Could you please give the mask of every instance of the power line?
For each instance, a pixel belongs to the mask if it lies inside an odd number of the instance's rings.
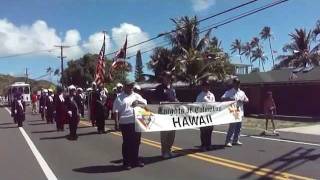
[[[252,0],[247,2],[236,6],[223,11],[210,16],[199,20],[195,23],[199,23],[215,17],[232,11],[248,5],[258,1],[260,0]],[[169,34],[173,33],[182,29],[186,27],[180,27],[180,28],[172,30],[168,32],[158,34],[158,35],[151,38],[138,43],[132,45],[127,47],[127,49],[129,49],[137,46],[154,40]],[[42,50],[40,51],[35,51],[27,53],[23,53],[18,55],[13,55],[2,57],[0,57],[1,58],[6,58],[20,56],[27,54],[31,54],[36,53],[43,51],[50,51],[48,50]],[[106,54],[106,56],[114,54],[118,52],[119,51],[116,51]],[[79,45],[71,45],[73,46],[68,46],[71,47],[76,47]]]
[[[216,29],[221,26],[228,24],[232,22],[243,18],[248,16],[259,12],[272,7],[278,5],[287,1],[290,1],[288,0],[279,0],[272,3],[254,9],[240,14],[236,16],[231,17],[219,22],[212,24],[203,28],[206,28],[202,30],[198,33],[200,34],[212,29]],[[149,49],[145,51],[141,52],[141,54],[144,54],[153,50],[160,46],[158,44],[156,47]],[[128,60],[136,55],[132,55],[127,58]],[[165,46],[172,44],[170,43],[172,42],[168,42]]]
[[[234,7],[228,9],[223,11],[210,16],[199,20],[195,23],[199,23],[215,17],[229,12],[245,6],[253,3],[259,0],[251,0],[251,1],[244,3]],[[132,45],[127,47],[127,49],[138,46],[139,45],[149,42],[164,36],[175,32],[180,30],[184,28],[185,28],[185,26],[177,29],[172,30],[168,32],[158,34],[158,35],[153,37],[149,39]],[[119,51],[115,51],[107,54],[105,55],[111,55],[116,53]]]

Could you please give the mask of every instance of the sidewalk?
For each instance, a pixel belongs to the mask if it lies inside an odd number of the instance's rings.
[[[297,127],[287,128],[279,129],[279,132],[289,132],[305,134],[315,135],[319,135],[320,137],[320,125],[318,124],[319,125],[305,126],[301,127]]]

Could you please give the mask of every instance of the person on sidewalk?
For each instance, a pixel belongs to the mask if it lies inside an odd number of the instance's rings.
[[[162,103],[173,102],[178,102],[176,95],[175,89],[172,87],[172,83],[173,77],[170,71],[164,71],[162,74],[161,79],[162,77],[162,83],[156,87],[155,96],[160,105]],[[170,158],[174,156],[171,151],[172,146],[174,142],[175,136],[175,131],[161,131],[160,133],[161,145],[161,149],[162,157],[165,159]]]
[[[240,112],[240,114],[241,122],[234,123],[230,123],[225,142],[227,147],[232,147],[232,144],[235,145],[242,145],[242,144],[239,140],[242,123],[242,119],[244,115],[244,111],[243,107],[244,103],[248,103],[249,101],[248,97],[246,95],[240,88],[240,80],[236,78],[236,79],[233,80],[233,88],[229,90],[224,93],[221,99],[224,101],[236,101],[237,107]],[[230,142],[233,135],[233,143]]]
[[[77,140],[78,136],[77,133],[78,124],[80,120],[80,116],[79,109],[75,100],[76,91],[76,87],[72,85],[68,87],[69,93],[69,95],[66,100],[67,113],[68,117],[69,127],[70,133],[68,139],[71,140]]]
[[[128,170],[135,166],[142,167],[145,165],[139,158],[139,149],[141,138],[141,132],[135,132],[135,126],[134,107],[140,104],[146,105],[147,101],[141,97],[142,96],[133,92],[134,82],[127,81],[124,86],[124,91],[118,95],[113,105],[113,112],[118,112],[118,116],[120,129],[122,134],[123,142],[122,146],[123,166],[124,169]]]
[[[267,134],[268,130],[268,122],[270,118],[273,128],[273,134],[278,135],[278,131],[277,133],[274,121],[274,116],[276,113],[276,106],[274,101],[273,96],[271,91],[268,91],[267,94],[267,96],[264,102],[264,110],[266,121],[266,125],[265,129],[264,134]]]
[[[200,133],[201,145],[201,149],[202,151],[206,151],[211,150],[211,140],[213,128],[213,126],[208,126],[206,127],[200,127]],[[209,82],[205,80],[205,81],[202,82],[201,86],[202,90],[196,99],[196,102],[215,102],[215,98],[214,94],[209,91]]]

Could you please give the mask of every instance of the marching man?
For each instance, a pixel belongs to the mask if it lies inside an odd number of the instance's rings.
[[[64,125],[66,122],[66,111],[65,100],[62,87],[58,86],[57,88],[56,95],[54,97],[55,110],[56,114],[55,115],[55,119],[56,123],[57,131],[64,131]]]
[[[201,127],[200,130],[201,148],[202,152],[203,151],[211,150],[211,140],[213,128],[213,126],[209,126],[205,127]],[[197,97],[196,102],[215,102],[215,98],[214,94],[209,91],[209,82],[207,81],[203,81],[202,84],[202,90],[198,96]]]
[[[18,124],[18,127],[22,127],[24,125],[22,124],[25,119],[25,102],[24,102],[21,94],[19,93],[18,92],[15,96],[14,100],[11,105],[11,116],[13,117],[14,121],[14,122]]]
[[[54,110],[54,98],[53,91],[52,89],[48,89],[48,96],[46,98],[45,105],[46,117],[47,123],[51,123],[52,124],[53,122],[55,108]]]
[[[240,111],[240,116],[241,118],[245,115],[244,114],[243,104],[249,102],[249,100],[245,93],[241,90],[240,89],[240,80],[236,78],[236,79],[233,80],[233,88],[225,92],[221,99],[224,101],[236,101],[237,105],[237,107]],[[229,124],[229,127],[226,138],[226,146],[228,147],[232,147],[232,145],[242,145],[242,144],[239,140],[242,123],[242,120],[241,122],[233,123]],[[233,135],[233,140],[231,144],[231,139]]]
[[[78,124],[80,120],[79,109],[75,100],[76,91],[76,87],[72,85],[68,87],[69,93],[69,95],[67,99],[66,98],[67,115],[69,122],[69,128],[70,132],[69,136],[69,140],[77,140],[78,137],[76,132],[78,127]]]
[[[141,132],[135,132],[135,123],[134,110],[133,108],[139,104],[144,104],[145,106],[148,102],[139,95],[133,92],[134,82],[126,82],[124,87],[124,91],[118,95],[113,105],[113,112],[118,112],[120,128],[122,134],[123,140],[122,148],[123,162],[123,168],[127,170],[131,169],[131,168],[136,166],[143,167],[144,163],[140,161],[138,156],[139,152],[139,148],[141,139]]]

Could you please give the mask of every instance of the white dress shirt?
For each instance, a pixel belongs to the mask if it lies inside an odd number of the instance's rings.
[[[245,93],[241,90],[240,89],[236,90],[237,89],[233,88],[227,91],[223,94],[222,99],[227,98],[229,98],[237,102],[237,105],[240,109],[240,115],[243,116],[244,114],[243,104],[244,102],[248,102],[249,100]]]
[[[206,91],[203,91],[197,96],[196,101],[197,102],[215,102],[215,98],[214,94],[209,91],[205,92]]]
[[[134,108],[132,107],[132,103],[135,101],[139,101],[140,103],[147,104],[147,101],[140,95],[134,92],[133,93],[129,95],[123,92],[118,95],[113,105],[113,111],[116,112],[116,110],[119,114],[119,124],[130,124],[135,122],[134,112]]]

